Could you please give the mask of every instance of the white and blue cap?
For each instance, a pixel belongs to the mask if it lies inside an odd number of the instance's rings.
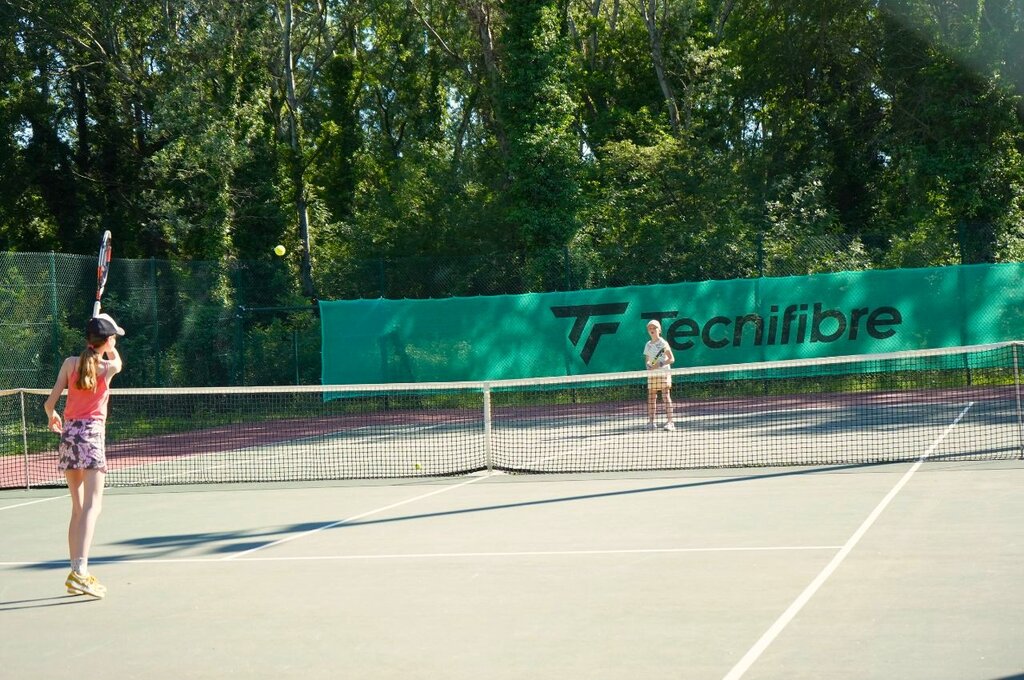
[[[126,332],[107,313],[102,313],[89,320],[86,327],[86,331],[89,336],[95,337],[124,336]]]

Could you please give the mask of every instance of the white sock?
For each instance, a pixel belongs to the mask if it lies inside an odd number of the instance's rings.
[[[80,576],[88,576],[88,558],[82,557],[82,558],[71,559],[71,566],[73,571]]]

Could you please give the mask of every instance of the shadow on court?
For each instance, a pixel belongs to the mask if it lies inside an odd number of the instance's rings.
[[[197,554],[213,555],[238,552],[261,546],[287,536],[305,533],[322,527],[331,522],[302,522],[274,528],[208,532],[159,536],[150,536],[112,542],[107,545],[134,548],[134,551],[118,555],[105,554],[102,558],[92,558],[89,563],[97,565],[144,559],[148,560],[173,558],[187,550],[206,545],[211,547]],[[67,559],[61,559],[21,565],[17,568],[27,570],[57,570],[68,569]]]
[[[144,559],[173,559],[184,554],[195,555],[228,555],[262,547],[285,538],[319,530],[337,530],[387,525],[516,509],[598,501],[614,498],[666,493],[689,489],[751,483],[789,477],[802,477],[871,468],[884,468],[898,463],[865,463],[792,469],[758,474],[706,479],[639,488],[573,495],[394,516],[374,519],[334,519],[317,522],[302,522],[275,527],[141,537],[112,542],[106,545],[128,548],[130,552],[93,558],[91,562],[97,565]],[[18,566],[24,570],[58,570],[67,568],[67,560],[50,560]]]
[[[0,601],[0,611],[5,611],[70,605],[81,604],[100,601],[95,598],[78,595],[68,595],[58,597],[53,597],[6,601]],[[66,562],[63,567],[67,567]]]

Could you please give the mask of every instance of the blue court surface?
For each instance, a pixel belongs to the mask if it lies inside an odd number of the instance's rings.
[[[488,472],[465,476],[407,480],[109,489],[92,553],[91,569],[110,589],[104,601],[65,594],[67,498],[62,488],[0,491],[0,667],[4,678],[106,677],[121,678],[704,678],[997,679],[1024,674],[1024,498],[1022,461],[921,461],[884,464],[577,475],[512,475]]]

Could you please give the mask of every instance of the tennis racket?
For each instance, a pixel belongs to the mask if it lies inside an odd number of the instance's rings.
[[[97,285],[96,296],[92,311],[92,317],[96,317],[100,314],[101,304],[101,298],[104,291],[108,276],[112,253],[112,239],[110,231],[105,231],[102,238],[99,252],[97,272]]]
[[[666,347],[662,347],[652,360],[651,360],[649,365],[653,366],[656,365],[661,356],[664,354]]]

